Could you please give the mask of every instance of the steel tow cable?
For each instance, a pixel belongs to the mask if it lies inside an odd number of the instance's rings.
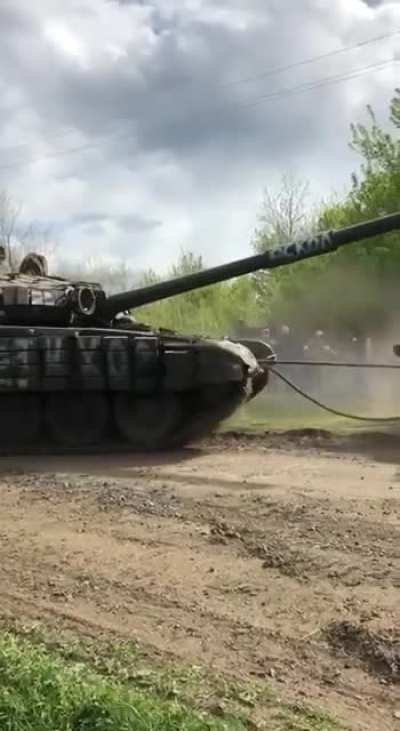
[[[400,422],[400,416],[384,417],[378,417],[358,415],[336,409],[323,403],[303,390],[290,379],[271,366],[271,360],[267,359],[261,362],[267,365],[269,371],[285,383],[294,391],[304,398],[320,408],[334,415],[348,419],[366,422],[387,423]],[[328,361],[279,361],[279,365],[323,366],[342,367],[369,369],[383,369],[400,370],[400,365],[382,364],[351,363]],[[277,363],[276,358],[272,362]]]

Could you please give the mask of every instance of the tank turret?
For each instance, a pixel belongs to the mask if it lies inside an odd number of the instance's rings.
[[[136,449],[170,448],[180,446],[209,433],[242,404],[255,396],[267,385],[269,364],[275,360],[272,348],[264,342],[215,340],[150,328],[135,321],[128,313],[136,307],[263,269],[271,269],[334,251],[342,246],[400,229],[400,212],[281,246],[270,251],[161,283],[107,296],[100,284],[70,280],[48,275],[47,260],[39,254],[31,253],[25,256],[17,272],[5,272],[0,257],[0,447],[30,446],[42,442],[80,448],[112,442],[126,442]]]
[[[105,294],[100,284],[76,281],[70,281],[64,278],[48,275],[48,267],[46,258],[42,255],[35,253],[29,253],[23,258],[18,271],[0,271],[0,323],[6,325],[23,325],[27,324],[38,325],[68,325],[85,320],[88,324],[91,318],[95,322],[98,308],[102,306],[105,299]]]

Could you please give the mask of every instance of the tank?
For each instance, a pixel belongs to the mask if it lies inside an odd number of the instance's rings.
[[[137,323],[129,313],[139,306],[263,269],[271,269],[334,251],[341,246],[400,229],[400,212],[334,231],[324,232],[301,241],[288,243],[270,251],[168,281],[108,296],[100,284],[48,275],[46,258],[36,253],[27,254],[15,272],[0,271],[0,448],[54,444],[66,448],[88,448],[96,445],[103,449],[123,443],[137,450],[171,449],[180,447],[213,431],[242,404],[257,396],[268,384],[268,372],[276,357],[269,344],[259,340],[218,340],[182,334]]]

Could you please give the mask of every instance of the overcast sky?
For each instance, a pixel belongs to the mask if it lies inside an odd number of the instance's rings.
[[[350,121],[366,120],[365,106],[370,103],[384,122],[387,118],[389,101],[400,78],[400,15],[400,0],[142,0],[0,0],[0,186],[24,203],[24,215],[50,225],[68,257],[85,259],[89,256],[126,258],[135,269],[151,266],[162,271],[177,257],[182,246],[202,254],[211,265],[248,254],[264,186],[277,185],[282,174],[291,171],[310,180],[315,196],[344,190],[358,161],[348,147]],[[297,63],[386,34],[392,36],[307,64]],[[298,86],[324,81],[313,90],[290,92]],[[333,84],[325,80],[360,72],[353,78]]]

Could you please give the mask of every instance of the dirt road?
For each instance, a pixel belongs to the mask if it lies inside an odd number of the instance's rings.
[[[400,709],[400,440],[374,435],[342,439],[325,434],[303,432],[281,437],[270,435],[253,438],[232,434],[167,457],[122,455],[82,457],[2,457],[0,472],[0,574],[3,614],[24,617],[51,617],[61,625],[69,623],[132,638],[190,663],[199,663],[242,677],[267,678],[287,700],[302,699],[328,710],[353,730],[391,730],[400,725],[394,714]]]

